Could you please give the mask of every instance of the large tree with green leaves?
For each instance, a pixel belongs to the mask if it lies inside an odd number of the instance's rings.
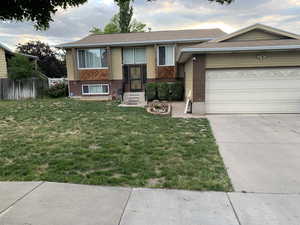
[[[119,13],[115,15],[114,15],[108,24],[106,24],[103,30],[99,28],[95,27],[93,27],[90,31],[90,33],[97,34],[108,34],[117,33],[121,33],[120,23],[119,20],[120,20]],[[145,32],[146,24],[144,24],[140,22],[135,19],[133,19],[130,23],[129,28],[129,32]]]
[[[131,2],[132,4],[133,0],[115,0],[119,8],[119,20],[120,32],[123,33],[129,33],[130,31],[130,24],[133,14],[133,8]]]
[[[50,77],[66,77],[66,64],[65,60],[64,53],[60,52],[63,51],[55,48],[51,48],[48,44],[38,41],[32,41],[24,44],[18,44],[17,47],[17,52],[31,55],[39,57],[38,58],[38,64],[39,70],[47,76]]]
[[[0,15],[0,20],[4,21],[5,20],[26,21],[30,21],[34,22],[36,28],[41,30],[42,29],[46,29],[49,27],[49,23],[52,21],[52,17],[57,11],[60,8],[67,9],[65,8],[71,7],[78,6],[88,1],[86,0],[1,0]]]

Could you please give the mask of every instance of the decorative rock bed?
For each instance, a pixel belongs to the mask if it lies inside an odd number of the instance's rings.
[[[152,113],[150,114],[161,115],[170,115],[171,113],[171,104],[165,101],[159,102],[161,101],[155,100],[153,101],[148,103],[147,108],[147,112]]]

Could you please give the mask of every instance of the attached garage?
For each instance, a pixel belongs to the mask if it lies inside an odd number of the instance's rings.
[[[259,24],[257,24],[236,32],[214,40],[205,43],[192,46],[182,50],[178,60],[181,63],[192,62],[192,72],[186,73],[186,80],[192,80],[192,85],[186,86],[186,90],[192,89],[193,96],[191,100],[193,103],[193,112],[213,114],[222,113],[300,113],[300,36]]]
[[[238,69],[215,69],[206,71],[206,91],[205,98],[206,112],[209,113],[300,113],[300,67],[294,67],[292,68],[260,68]]]

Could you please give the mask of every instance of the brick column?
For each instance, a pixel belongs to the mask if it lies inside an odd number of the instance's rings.
[[[204,55],[194,55],[193,58],[193,113],[196,113],[205,114],[205,95],[206,75],[206,56]]]

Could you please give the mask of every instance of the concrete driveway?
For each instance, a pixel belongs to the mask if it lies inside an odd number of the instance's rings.
[[[222,156],[234,187],[235,191],[260,192],[269,193],[300,193],[300,115],[284,115],[214,115],[208,116]]]

